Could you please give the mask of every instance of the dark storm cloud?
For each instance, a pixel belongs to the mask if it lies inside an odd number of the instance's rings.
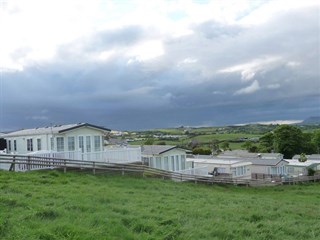
[[[123,27],[119,29],[100,32],[60,47],[56,55],[52,60],[40,64],[31,63],[22,72],[7,73],[3,74],[4,104],[4,124],[9,129],[63,123],[90,122],[112,128],[123,129],[137,129],[186,125],[216,125],[282,119],[303,119],[320,111],[319,50],[319,9],[300,9],[293,12],[283,13],[269,22],[258,26],[244,27],[224,25],[211,21],[192,26],[193,34],[177,38],[162,36],[165,54],[149,61],[137,61],[127,54],[127,50],[117,51],[122,47],[131,47],[145,39],[160,39],[158,31],[134,26]],[[100,51],[115,50],[107,60],[96,59]],[[24,51],[15,53],[20,56]]]

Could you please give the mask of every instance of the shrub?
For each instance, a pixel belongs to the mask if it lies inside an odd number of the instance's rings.
[[[201,148],[194,148],[192,151],[193,154],[206,155],[211,155],[212,153],[213,152],[209,149]]]
[[[307,160],[307,158],[305,154],[303,153],[301,153],[299,159],[298,158],[299,162],[306,162]]]
[[[314,169],[310,168],[307,169],[308,172],[308,176],[314,176],[316,171]]]

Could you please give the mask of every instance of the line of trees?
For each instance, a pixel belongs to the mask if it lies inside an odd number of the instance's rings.
[[[278,152],[283,154],[284,158],[291,159],[294,155],[303,153],[308,154],[312,154],[319,153],[320,149],[320,130],[316,130],[312,133],[303,133],[300,128],[290,125],[279,125],[274,131],[267,133],[261,137],[259,141],[259,145],[257,150],[260,152]]]

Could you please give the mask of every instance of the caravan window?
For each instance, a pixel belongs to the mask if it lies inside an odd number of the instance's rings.
[[[54,138],[52,136],[50,140],[51,145],[51,149],[53,152],[54,148]]]
[[[161,157],[155,157],[156,163],[156,168],[161,169]]]
[[[68,151],[75,151],[75,137],[68,137]]]
[[[95,152],[97,152],[101,151],[101,146],[100,148],[101,144],[101,139],[100,141],[101,137],[99,136],[94,136],[94,148]]]
[[[179,171],[180,170],[180,166],[179,162],[180,164],[179,159],[179,155],[177,155],[175,156],[176,162],[176,169],[174,170]]]
[[[79,150],[80,148],[83,154],[84,151],[84,137],[83,136],[79,136]]]
[[[37,139],[37,150],[40,151],[41,149],[41,139]]]
[[[91,152],[91,137],[90,136],[86,136],[86,150],[87,152]]]
[[[33,151],[33,139],[27,139],[27,151]]]
[[[246,166],[239,166],[241,167],[231,168],[231,173],[232,171],[233,176],[241,176],[246,175]]]
[[[185,155],[181,155],[180,158],[181,156],[181,170],[187,169],[186,168],[186,160]]]
[[[168,156],[165,156],[164,159],[164,168],[165,170],[169,170],[169,163]]]
[[[57,144],[57,151],[59,152],[63,152],[64,150],[64,137],[58,137],[56,138]]]
[[[175,171],[175,167],[174,156],[171,156],[171,170],[174,171]]]

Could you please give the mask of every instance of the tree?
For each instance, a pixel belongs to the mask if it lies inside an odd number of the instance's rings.
[[[312,135],[312,140],[311,140],[315,147],[316,153],[320,154],[320,129],[317,130],[316,129]]]
[[[144,145],[153,145],[154,141],[154,139],[152,138],[148,138],[144,143]]]
[[[265,134],[259,139],[259,151],[262,152],[269,152],[269,153],[273,151],[274,147],[274,134],[271,132],[269,132]]]
[[[220,146],[221,146],[221,147],[224,151],[229,150],[230,150],[229,142],[222,142]]]
[[[219,143],[218,145],[219,141],[215,139],[213,139],[212,141],[211,148],[212,146],[212,151],[213,153],[217,153],[219,150]]]
[[[257,153],[259,149],[258,146],[254,145],[253,145],[247,150],[251,153]]]
[[[304,153],[308,154],[312,154],[317,152],[317,148],[315,142],[314,144],[312,140],[313,134],[309,133],[303,133],[302,136],[302,144],[301,148],[302,147],[301,151]]]
[[[303,153],[301,153],[299,159],[298,160],[299,162],[303,162],[307,161],[307,158],[305,154]]]
[[[242,145],[241,147],[247,149],[245,150],[249,150],[252,146],[253,145],[251,141],[245,141]]]
[[[301,130],[297,127],[289,125],[279,125],[274,131],[274,145],[275,151],[283,154],[285,158],[289,159],[293,157],[295,154],[299,154],[304,151],[303,150],[303,135]]]
[[[258,147],[255,145],[250,141],[246,141],[243,145],[242,143],[242,147],[244,148],[249,152],[253,153],[258,152]]]
[[[314,169],[309,167],[308,169],[307,167],[308,175],[309,176],[314,176],[316,172],[316,170],[314,170]]]

